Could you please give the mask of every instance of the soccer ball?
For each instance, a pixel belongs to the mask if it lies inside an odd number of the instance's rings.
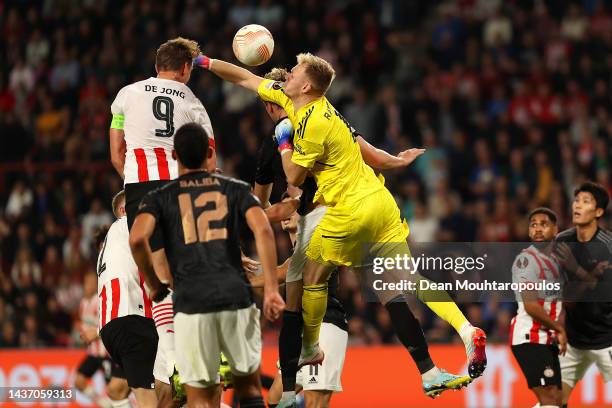
[[[232,47],[236,58],[242,63],[249,66],[258,66],[268,61],[273,53],[274,45],[274,41],[272,36],[268,29],[260,25],[255,24],[251,24],[245,26],[238,30],[234,37]]]

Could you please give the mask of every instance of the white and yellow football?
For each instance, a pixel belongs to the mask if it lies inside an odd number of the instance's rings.
[[[263,26],[255,24],[250,24],[243,27],[237,31],[234,37],[232,47],[236,58],[242,63],[249,66],[257,66],[263,64],[269,60],[272,55],[274,48],[274,41],[272,36],[268,29]]]

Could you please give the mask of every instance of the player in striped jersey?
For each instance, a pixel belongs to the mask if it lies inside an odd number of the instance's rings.
[[[575,190],[572,208],[572,222],[575,226],[560,233],[555,239],[556,243],[555,253],[563,266],[563,271],[566,276],[568,291],[574,301],[564,303],[565,313],[565,322],[568,338],[567,353],[560,358],[563,389],[563,401],[565,406],[574,387],[582,378],[590,366],[595,363],[606,382],[612,381],[612,306],[610,286],[612,279],[612,232],[599,226],[599,219],[604,215],[609,203],[609,196],[605,187],[592,182],[585,182]]]
[[[212,125],[206,109],[186,84],[190,78],[193,60],[200,52],[198,44],[194,41],[179,37],[168,41],[160,46],[156,54],[156,65],[157,77],[152,77],[126,86],[120,90],[111,106],[113,118],[110,129],[110,142],[111,160],[115,168],[124,180],[126,195],[126,210],[130,230],[133,223],[138,206],[144,195],[178,176],[177,162],[172,156],[172,148],[175,131],[185,123],[196,122],[204,128],[211,142],[208,154],[208,170],[212,172],[216,167],[216,156]],[[153,250],[161,249],[161,245],[154,245]]]
[[[511,348],[527,380],[528,386],[535,394],[541,407],[560,407],[562,398],[559,353],[564,354],[568,343],[565,330],[559,320],[562,306],[561,290],[554,292],[537,292],[533,291],[517,293],[518,311],[511,324]],[[528,229],[529,237],[533,244],[522,251],[514,260],[512,270],[513,282],[537,282],[542,281],[563,283],[559,265],[552,253],[552,241],[557,232],[557,218],[554,212],[544,207],[533,210],[528,217],[529,225]]]
[[[153,368],[157,350],[158,336],[152,318],[151,302],[146,293],[143,280],[133,259],[129,245],[129,236],[125,206],[125,195],[122,190],[114,197],[112,207],[117,219],[110,227],[99,255],[97,264],[98,284],[98,296],[100,300],[100,336],[111,357],[124,371],[128,384],[135,394],[139,407],[157,407],[157,400],[154,388]]]

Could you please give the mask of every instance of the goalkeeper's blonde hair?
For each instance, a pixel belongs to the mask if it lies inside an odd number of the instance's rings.
[[[302,53],[296,56],[298,64],[306,64],[306,73],[311,81],[311,85],[314,90],[322,96],[326,93],[335,77],[335,71],[329,62],[321,58],[310,53]]]

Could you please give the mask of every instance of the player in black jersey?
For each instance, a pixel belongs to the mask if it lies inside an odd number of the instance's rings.
[[[200,125],[193,123],[180,127],[175,136],[173,154],[178,159],[179,178],[148,194],[141,203],[130,237],[130,244],[135,260],[145,276],[153,300],[163,299],[168,292],[168,284],[160,283],[151,264],[149,241],[151,234],[158,228],[164,238],[165,248],[174,285],[175,338],[176,364],[186,391],[189,406],[206,406],[215,402],[218,391],[219,352],[223,352],[229,362],[234,380],[234,386],[242,407],[265,407],[261,394],[259,371],[261,360],[261,336],[259,324],[259,311],[254,305],[251,287],[242,268],[238,236],[240,224],[245,221],[253,232],[264,273],[264,315],[271,320],[277,319],[285,306],[279,293],[276,278],[276,251],[272,229],[257,199],[252,195],[248,184],[226,177],[206,172],[206,153],[208,149],[208,137]]]
[[[612,282],[612,233],[598,225],[599,219],[604,215],[609,202],[609,196],[604,186],[591,182],[585,182],[575,190],[572,208],[572,220],[574,227],[559,233],[556,239],[556,254],[566,274],[567,286],[573,291],[565,295],[576,302],[564,302],[566,314],[565,322],[568,341],[567,353],[560,357],[563,387],[563,402],[565,407],[571,392],[577,382],[581,380],[588,368],[595,363],[606,382],[612,381],[612,306],[610,286]]]

